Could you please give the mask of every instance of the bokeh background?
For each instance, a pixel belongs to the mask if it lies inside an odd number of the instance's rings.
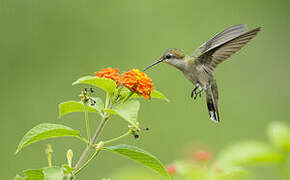
[[[1,113],[0,139],[1,179],[11,179],[23,169],[43,167],[48,163],[44,152],[45,144],[52,143],[54,151],[54,164],[64,163],[67,148],[73,149],[75,157],[79,156],[84,147],[77,139],[63,138],[38,143],[26,148],[16,156],[13,154],[22,136],[35,125],[45,122],[64,124],[80,130],[85,134],[83,114],[72,114],[58,120],[58,103],[68,100],[78,100],[81,87],[71,87],[72,82],[83,75],[87,75],[106,67],[119,68],[122,72],[134,68],[143,68],[154,61],[168,48],[174,47],[182,49],[188,54],[192,53],[196,48],[215,34],[232,25],[246,23],[249,29],[262,26],[262,31],[252,42],[220,66],[215,73],[220,93],[220,108],[221,124],[216,124],[209,120],[204,97],[195,102],[189,97],[193,86],[174,68],[164,64],[152,68],[148,73],[153,80],[157,89],[164,93],[172,101],[168,103],[159,100],[143,101],[139,115],[141,126],[150,128],[150,132],[143,132],[138,140],[127,138],[122,142],[142,147],[158,157],[165,165],[181,157],[185,147],[193,143],[202,144],[216,154],[223,148],[237,141],[251,139],[266,141],[265,130],[269,122],[277,120],[289,123],[290,91],[290,68],[289,54],[290,44],[289,1],[270,0],[260,1],[247,0],[241,1],[220,0],[216,1],[168,0],[148,0],[144,1],[126,0],[121,1],[37,0],[0,0],[0,49]],[[100,179],[104,177],[110,178],[123,168],[132,169],[138,168],[147,173],[152,172],[127,159],[105,151],[80,175],[79,179]],[[105,139],[116,136],[127,130],[127,124],[116,116],[106,125],[102,138]],[[99,121],[99,117],[91,115],[91,125],[95,127]]]

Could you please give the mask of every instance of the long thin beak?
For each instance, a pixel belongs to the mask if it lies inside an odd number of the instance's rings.
[[[145,68],[143,71],[145,71],[155,65],[158,64],[164,60],[160,59],[158,60]]]

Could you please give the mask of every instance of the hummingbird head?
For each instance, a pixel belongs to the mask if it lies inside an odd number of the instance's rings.
[[[145,68],[144,71],[145,71],[155,65],[161,63],[159,62],[164,62],[168,64],[172,65],[177,68],[181,70],[184,68],[185,64],[184,57],[185,59],[185,54],[180,50],[176,48],[169,48],[171,49],[167,49],[159,59],[155,62]]]

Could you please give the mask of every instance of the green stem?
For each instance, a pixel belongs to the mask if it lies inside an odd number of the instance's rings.
[[[52,163],[51,154],[52,153],[48,154],[48,163],[49,167],[52,167]]]
[[[131,91],[128,95],[129,96],[125,97],[125,99],[123,101],[124,104],[135,92]]]
[[[86,103],[84,103],[85,115],[86,126],[87,132],[88,141],[92,140],[89,138],[91,138],[90,134],[90,130],[88,116],[88,107]]]
[[[110,97],[108,93],[106,93],[106,98],[105,105],[105,109],[107,109],[110,103]]]
[[[74,176],[76,171],[77,173],[81,167],[83,163],[86,159],[89,154],[91,148],[93,148],[95,141],[96,143],[97,138],[101,132],[108,118],[107,114],[105,113],[101,121],[101,122],[98,127],[93,138],[91,139],[90,143],[83,152],[83,153],[80,158],[76,165],[75,166],[75,171],[74,170],[73,174]]]
[[[92,156],[85,162],[83,166],[78,169],[74,174],[75,175],[76,175],[86,167],[87,167],[87,166],[99,153],[103,147],[104,143],[101,141],[97,146],[96,150]]]
[[[89,141],[83,137],[81,136],[80,135],[79,139],[86,143],[88,145],[90,141]]]
[[[126,137],[127,137],[127,136],[132,134],[131,130],[122,135],[118,137],[105,141],[104,140],[104,144],[106,144],[114,142]]]
[[[80,170],[78,169],[83,169],[82,166],[84,162],[87,158],[89,154],[91,148],[93,148],[95,143],[101,132],[105,124],[109,118],[110,116],[106,113],[103,114],[102,119],[93,137],[88,145],[83,152],[79,160],[75,166],[74,169],[75,169],[72,173],[72,175],[68,175],[67,180],[72,180],[76,172],[78,172],[79,174]],[[106,98],[106,108],[110,106],[110,97],[107,93]]]

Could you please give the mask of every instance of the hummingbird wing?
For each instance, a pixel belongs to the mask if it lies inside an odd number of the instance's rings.
[[[211,73],[215,70],[218,65],[240,49],[246,44],[254,37],[255,37],[260,30],[260,27],[257,28],[247,32],[245,32],[245,26],[243,25],[238,25],[229,28],[214,37],[199,48],[197,48],[201,50],[197,50],[199,55],[195,56],[196,62],[204,65],[206,70]]]
[[[203,44],[197,49],[195,51],[192,55],[192,57],[196,58],[212,49],[217,47],[242,34],[246,32],[246,25],[242,24],[240,24],[228,28],[216,35],[211,39]]]

